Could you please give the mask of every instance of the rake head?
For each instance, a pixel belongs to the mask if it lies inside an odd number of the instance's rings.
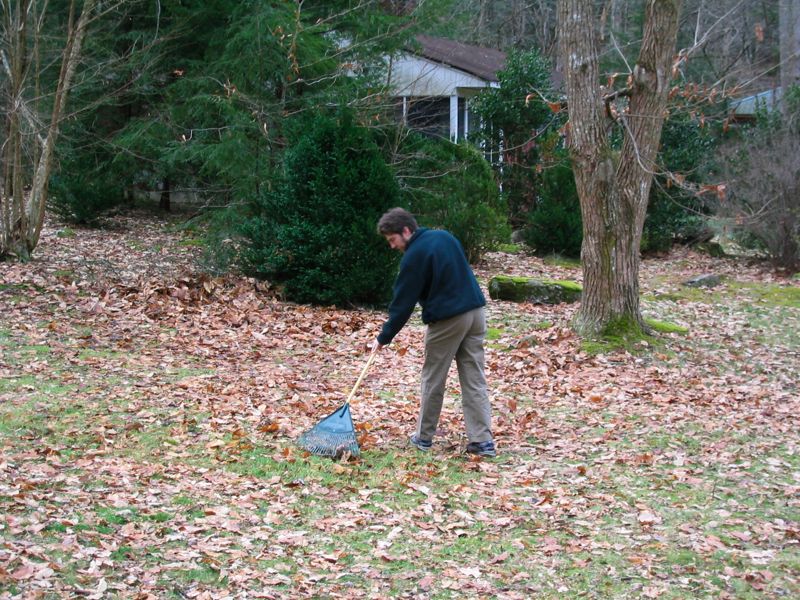
[[[322,456],[339,457],[348,452],[353,456],[358,456],[360,452],[350,411],[350,403],[346,403],[341,407],[323,419],[315,426],[301,435],[297,442],[299,446],[311,453]]]

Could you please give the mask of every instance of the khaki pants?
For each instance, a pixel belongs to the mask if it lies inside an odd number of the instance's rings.
[[[442,407],[447,375],[455,357],[461,387],[464,418],[469,442],[484,442],[492,439],[491,426],[491,414],[484,369],[484,340],[486,332],[485,312],[482,307],[445,320],[433,323],[427,327],[425,339],[425,359],[422,371],[422,397],[417,432],[419,439],[432,440],[436,431]]]

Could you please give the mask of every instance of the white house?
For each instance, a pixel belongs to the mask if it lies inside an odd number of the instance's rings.
[[[410,127],[433,136],[449,137],[453,142],[465,139],[472,126],[468,100],[486,87],[499,87],[497,72],[505,67],[506,53],[492,49],[469,45],[447,39],[418,35],[415,47],[391,59],[388,66],[388,82],[397,101],[397,117]]]

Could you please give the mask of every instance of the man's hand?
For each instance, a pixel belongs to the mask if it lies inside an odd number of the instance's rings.
[[[384,346],[385,345],[380,344],[376,338],[372,343],[368,345],[368,347],[371,353],[377,352],[381,350]]]

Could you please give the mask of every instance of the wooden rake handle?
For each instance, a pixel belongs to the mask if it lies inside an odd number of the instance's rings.
[[[364,378],[369,368],[373,362],[377,354],[378,350],[376,349],[371,352],[371,353],[356,382],[347,398],[345,404],[349,404],[350,402]]]

